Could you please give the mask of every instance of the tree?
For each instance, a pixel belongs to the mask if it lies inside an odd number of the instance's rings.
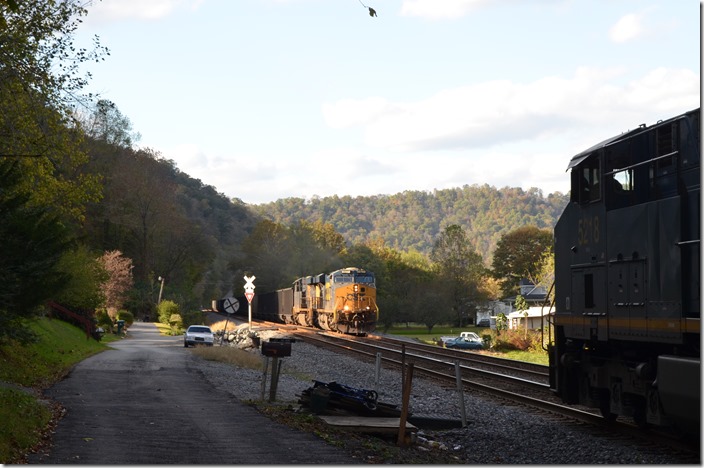
[[[507,324],[508,320],[506,316],[503,312],[502,312],[497,315],[496,321],[496,325],[497,335],[500,335],[501,331],[507,330]]]
[[[77,119],[81,120],[83,129],[88,136],[112,146],[127,148],[131,148],[133,144],[141,138],[140,134],[132,132],[132,125],[129,119],[121,113],[113,102],[105,99],[101,99],[95,105],[91,113],[87,115],[78,114]]]
[[[529,305],[525,299],[522,295],[517,295],[515,302],[515,306],[517,311],[521,312],[525,320],[525,336],[527,339],[528,323],[528,319],[527,321]]]
[[[107,278],[102,284],[102,291],[105,299],[103,303],[112,319],[116,316],[117,312],[123,305],[127,297],[127,293],[131,288],[133,284],[132,269],[132,260],[123,256],[119,250],[112,250],[104,253],[100,259],[104,270],[107,272]]]
[[[529,279],[536,285],[543,286],[548,293],[547,299],[550,304],[554,299],[554,288],[553,288],[555,277],[555,262],[554,253],[552,249],[544,252],[539,262],[539,266],[535,277]]]
[[[167,325],[180,320],[180,319],[172,319],[172,317],[176,315],[180,315],[180,308],[178,304],[173,301],[169,300],[162,300],[162,302],[158,304],[157,308],[158,314],[159,322]]]
[[[244,274],[255,274],[257,278],[257,288],[264,292],[273,291],[281,287],[289,287],[295,278],[289,275],[284,265],[291,254],[293,247],[290,241],[290,232],[285,226],[268,220],[262,220],[254,228],[249,236],[243,240],[242,245],[243,258],[233,261],[231,267],[235,274],[236,280],[242,278]]]
[[[29,195],[17,192],[14,188],[21,183],[22,175],[17,161],[8,162],[0,157],[0,232],[0,319],[0,341],[9,338],[17,338],[25,341],[31,339],[31,335],[24,324],[26,319],[36,314],[39,306],[60,292],[69,278],[57,268],[63,252],[70,246],[70,235],[66,227],[49,208],[32,205],[29,201]]]
[[[473,250],[468,241],[464,230],[458,225],[448,225],[436,240],[430,257],[434,264],[435,269],[442,281],[444,291],[449,299],[457,319],[458,324],[461,328],[463,315],[471,306],[483,299],[479,286],[484,272],[484,268],[481,256]]]
[[[331,224],[318,221],[311,223],[303,220],[289,227],[291,250],[287,261],[281,263],[286,266],[291,278],[294,279],[298,277],[333,271],[343,266],[340,257],[345,251],[346,245],[344,238],[337,232]]]
[[[552,232],[547,229],[540,229],[535,226],[524,226],[511,231],[500,238],[493,256],[492,267],[493,275],[501,281],[501,285],[504,296],[509,296],[515,294],[521,279],[528,279],[537,277],[541,259],[546,251],[551,251],[553,239]]]
[[[85,203],[99,199],[99,184],[97,179],[81,173],[80,168],[88,159],[80,149],[82,135],[71,118],[72,106],[79,98],[79,92],[87,83],[87,78],[79,75],[83,62],[102,59],[107,52],[96,38],[94,50],[76,48],[73,43],[73,34],[87,11],[79,0],[54,1],[50,0],[15,2],[2,12],[3,25],[0,29],[0,133],[0,157],[18,159],[23,173],[22,182],[16,189],[30,195],[31,204],[52,206],[60,214],[79,220],[83,219]]]
[[[36,0],[31,1],[12,2],[11,7],[2,12],[2,28],[0,28],[0,43],[4,45],[0,50],[0,83],[22,83],[26,89],[32,88],[37,91],[39,99],[35,102],[41,107],[52,107],[61,111],[66,115],[70,114],[72,105],[81,97],[78,93],[87,85],[90,74],[81,77],[83,63],[91,61],[100,62],[109,54],[109,50],[101,46],[98,35],[93,37],[93,49],[78,48],[74,45],[73,35],[88,12],[83,0],[64,0],[59,2],[52,0]]]
[[[442,294],[442,288],[429,282],[420,287],[416,287],[417,294],[414,295],[412,308],[413,312],[413,321],[425,325],[430,334],[434,326],[438,324],[445,323],[454,319],[451,309],[450,299],[446,295]]]
[[[100,307],[106,300],[101,286],[108,278],[108,274],[99,259],[90,252],[88,248],[79,244],[76,248],[65,251],[56,268],[69,278],[63,288],[58,292],[54,298],[57,302],[77,312],[82,312],[86,315],[92,316],[96,308]]]

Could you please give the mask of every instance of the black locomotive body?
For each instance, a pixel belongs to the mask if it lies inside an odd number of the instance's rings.
[[[263,320],[312,327],[354,335],[364,335],[375,330],[379,312],[376,297],[375,277],[373,273],[356,267],[349,267],[326,274],[297,278],[292,287],[262,294],[255,294],[252,303],[252,317]],[[243,296],[236,299],[240,302],[239,315],[248,315],[247,299]]]
[[[700,423],[700,324],[701,307],[700,286],[700,108],[648,127],[644,126],[602,142],[573,157],[568,166],[571,171],[571,200],[555,226],[555,287],[554,340],[549,349],[551,388],[567,403],[599,408],[605,417],[630,416],[640,425],[674,425],[698,431]]]

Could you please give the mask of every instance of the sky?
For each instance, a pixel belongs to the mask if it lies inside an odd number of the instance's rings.
[[[91,81],[87,90],[113,102],[141,136],[135,147],[151,149],[186,173],[228,196],[253,205],[285,198],[388,195],[406,191],[432,191],[477,184],[504,187],[539,188],[545,194],[569,191],[569,174],[565,172],[571,157],[599,142],[644,124],[650,125],[700,106],[701,16],[699,0],[101,0],[95,0],[78,31],[75,42],[88,45],[95,34],[111,52],[104,62],[90,64]]]

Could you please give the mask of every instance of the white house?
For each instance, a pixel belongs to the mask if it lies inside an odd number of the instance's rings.
[[[525,329],[527,319],[528,323],[528,329],[535,330],[539,330],[541,326],[546,326],[550,309],[549,307],[533,306],[526,311],[514,311],[508,314],[507,315],[507,325],[509,329],[516,329],[520,330]],[[528,313],[527,317],[525,316],[524,312]]]

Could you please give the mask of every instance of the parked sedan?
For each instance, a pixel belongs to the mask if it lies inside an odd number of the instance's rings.
[[[446,342],[445,345],[446,348],[467,349],[484,349],[484,344],[482,338],[474,332],[464,332],[462,336]]]
[[[199,345],[213,346],[214,338],[213,332],[208,326],[200,325],[190,325],[184,334],[184,347]]]

